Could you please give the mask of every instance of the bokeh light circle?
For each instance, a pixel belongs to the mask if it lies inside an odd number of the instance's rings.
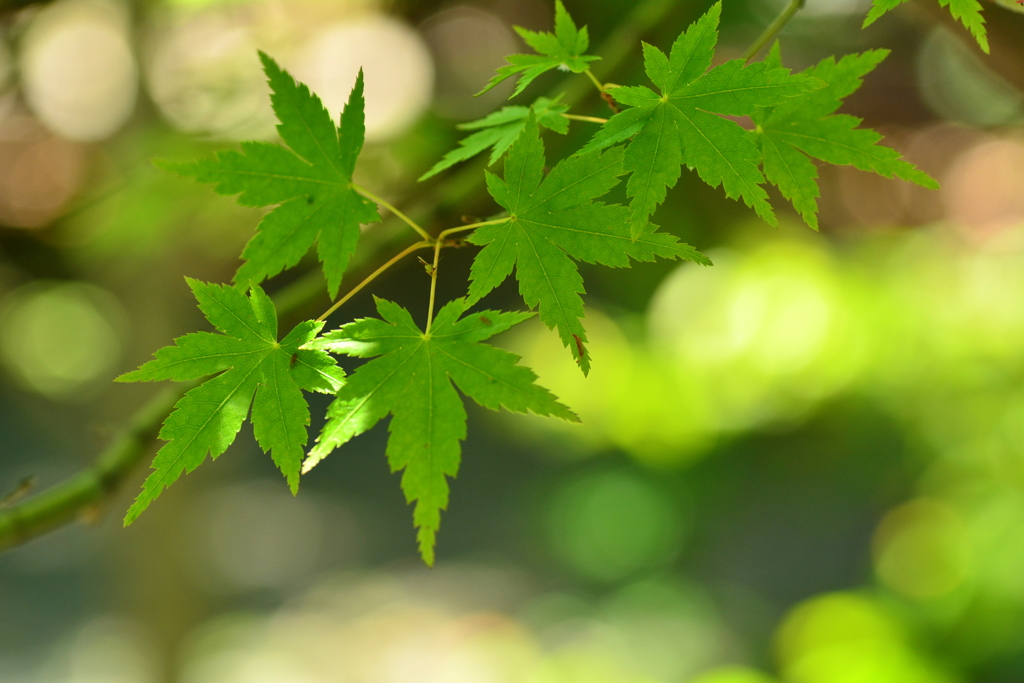
[[[6,366],[29,388],[47,396],[62,397],[78,394],[98,382],[111,379],[121,353],[121,343],[117,330],[121,311],[115,299],[103,290],[80,283],[55,283],[37,282],[12,291],[0,304],[0,353]]]
[[[970,574],[971,551],[967,525],[952,507],[938,500],[919,499],[904,504],[889,512],[878,526],[874,540],[875,567],[879,577],[888,587],[905,596],[915,599],[929,599],[943,596],[960,586]]]
[[[691,683],[775,683],[775,679],[764,673],[748,667],[730,666],[714,669],[704,673],[691,681]]]
[[[92,141],[105,139],[122,127],[134,110],[138,86],[138,73],[128,31],[128,20],[124,6],[111,0],[62,0],[41,11],[31,23],[22,40],[20,58],[21,80],[27,103],[45,125],[62,136],[72,140]]]
[[[318,94],[335,121],[340,120],[340,113],[348,99],[360,68],[364,70],[366,109],[366,138],[370,141],[386,140],[400,134],[419,118],[429,105],[433,94],[434,72],[432,57],[422,38],[405,24],[393,18],[381,15],[369,15],[361,18],[337,23],[324,29],[308,41],[298,52],[295,58],[294,75]]]
[[[592,580],[611,582],[623,579],[640,570],[663,565],[677,555],[681,547],[685,529],[680,507],[658,487],[637,475],[622,471],[595,472],[572,481],[556,493],[549,510],[548,537],[552,553],[564,564],[580,575]]]
[[[183,14],[168,13],[154,22],[148,44],[146,67],[146,84],[151,96],[162,114],[174,127],[185,132],[207,134],[213,137],[235,139],[273,137],[275,120],[269,101],[270,92],[260,66],[253,27],[246,14],[220,11],[215,7],[193,13]]]
[[[25,114],[12,114],[0,121],[0,221],[7,227],[32,229],[44,227],[60,216],[70,200],[80,189],[86,177],[87,160],[84,145],[60,137],[45,128],[34,118]]]
[[[513,89],[512,79],[507,80],[479,97],[475,96],[490,79],[496,69],[505,64],[505,56],[520,51],[515,35],[501,17],[473,6],[458,5],[444,10],[426,20],[420,29],[432,51],[436,64],[437,73],[434,111],[445,117],[466,120],[483,116],[504,104]]]
[[[1024,226],[1024,142],[1008,136],[1008,138],[983,141],[958,156],[947,175],[945,197],[949,216],[965,234],[978,240],[1009,229]]]
[[[833,593],[814,597],[796,606],[783,620],[776,634],[776,646],[782,678],[789,683],[950,683],[946,676],[933,668],[911,648],[898,620],[875,600],[867,596],[851,593]]]

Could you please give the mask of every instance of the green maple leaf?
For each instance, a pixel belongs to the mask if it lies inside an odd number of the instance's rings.
[[[482,95],[509,77],[520,74],[517,85],[509,99],[519,95],[531,82],[544,73],[556,68],[579,73],[587,71],[589,62],[596,61],[602,58],[584,54],[590,45],[587,27],[578,29],[561,0],[555,0],[555,33],[531,31],[518,26],[513,27],[527,44],[537,52],[533,55],[519,54],[510,55],[506,58],[509,64],[498,69],[496,74],[477,95]]]
[[[623,171],[622,147],[570,157],[557,164],[544,178],[545,155],[537,124],[530,120],[507,154],[504,180],[488,172],[486,178],[491,196],[510,213],[505,222],[478,228],[467,240],[484,247],[475,258],[471,269],[470,302],[478,301],[507,278],[515,267],[521,294],[529,307],[538,308],[541,320],[550,328],[557,327],[562,343],[569,348],[585,373],[589,372],[590,358],[585,346],[587,336],[580,319],[584,317],[582,280],[573,259],[616,267],[627,267],[630,259],[652,262],[656,257],[689,259],[710,266],[709,259],[673,236],[655,232],[656,226],[647,223],[635,240],[631,238],[629,209],[620,205],[606,205],[592,200],[612,190]]]
[[[759,169],[760,153],[741,126],[718,115],[751,115],[758,107],[771,106],[824,85],[807,75],[791,75],[788,70],[760,62],[745,66],[742,59],[735,59],[708,71],[718,37],[718,26],[721,9],[720,1],[676,39],[669,58],[656,47],[644,43],[645,67],[650,80],[661,90],[661,96],[645,86],[613,88],[610,92],[618,102],[632,107],[612,117],[582,151],[599,149],[631,138],[624,161],[626,171],[632,174],[626,187],[629,195],[633,236],[641,235],[651,214],[665,199],[667,189],[677,184],[683,164],[696,169],[700,177],[714,188],[722,185],[728,198],[740,198],[770,224],[778,224],[761,185],[765,180]]]
[[[360,367],[351,375],[328,410],[328,422],[302,468],[305,473],[336,448],[372,427],[390,413],[393,417],[386,453],[392,471],[404,470],[401,484],[408,502],[416,501],[414,519],[421,553],[426,564],[433,565],[435,537],[440,525],[440,511],[447,508],[449,491],[446,477],[456,477],[461,457],[460,441],[466,438],[466,411],[453,383],[461,392],[486,408],[554,416],[577,422],[578,418],[545,389],[533,383],[536,377],[530,369],[516,365],[520,357],[481,342],[529,318],[533,314],[486,311],[460,318],[466,309],[466,300],[451,301],[438,314],[427,334],[420,330],[407,310],[387,300],[375,299],[381,319],[360,319],[329,333],[306,346],[363,358],[377,357]]]
[[[239,204],[256,207],[280,204],[261,220],[256,234],[242,252],[244,263],[235,275],[235,282],[244,287],[257,284],[297,264],[315,242],[331,294],[334,298],[360,235],[360,225],[381,220],[376,205],[353,190],[352,175],[364,141],[364,105],[361,71],[337,129],[318,97],[280,68],[273,59],[261,52],[260,56],[271,87],[273,108],[281,124],[276,128],[291,150],[275,144],[254,141],[241,143],[241,151],[223,151],[213,159],[184,163],[163,162],[163,167],[201,182],[216,183],[215,191],[221,194],[239,194]]]
[[[308,321],[298,325],[279,343],[277,339],[277,319],[274,305],[260,287],[254,285],[248,297],[236,288],[187,279],[204,315],[222,334],[199,332],[177,338],[174,345],[156,351],[155,359],[115,380],[121,382],[154,381],[189,381],[216,375],[185,394],[165,421],[159,436],[167,442],[154,458],[153,470],[124,520],[126,525],[134,521],[154,500],[184,472],[194,471],[209,454],[216,460],[234,440],[251,407],[255,438],[284,474],[293,493],[298,490],[300,466],[306,441],[310,415],[302,390],[333,394],[343,386],[343,374],[332,357],[322,351],[299,348],[317,336],[324,323]]]
[[[989,47],[985,25],[985,20],[982,14],[982,7],[977,0],[938,0],[941,7],[949,7],[953,17],[958,20],[969,30],[985,53],[989,53]],[[863,24],[864,29],[888,12],[908,0],[873,0],[873,5]]]
[[[804,72],[825,82],[827,87],[787,101],[779,106],[756,111],[753,118],[757,128],[749,134],[762,151],[764,174],[793,205],[810,227],[817,229],[817,198],[820,194],[817,182],[817,169],[807,155],[835,165],[849,165],[890,178],[896,177],[932,189],[938,189],[938,182],[900,157],[897,150],[877,144],[883,137],[871,129],[856,128],[863,121],[855,116],[833,114],[847,97],[862,85],[862,78],[887,57],[889,50],[873,50],[860,54],[847,55],[837,62],[831,56]],[[781,66],[779,45],[776,41],[766,61]]]
[[[457,163],[470,159],[490,147],[492,151],[488,164],[492,165],[505,153],[525,126],[529,114],[532,109],[539,124],[549,129],[562,134],[568,133],[569,120],[561,115],[569,111],[569,107],[542,96],[531,107],[519,106],[508,106],[479,120],[458,125],[458,129],[479,131],[459,141],[459,147],[449,152],[433,167],[418,180],[423,181],[452,166]]]

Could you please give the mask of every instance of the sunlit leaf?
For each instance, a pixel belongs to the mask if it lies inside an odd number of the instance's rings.
[[[464,299],[453,300],[439,312],[428,333],[420,330],[407,310],[391,302],[377,298],[377,309],[382,319],[360,319],[323,336],[307,347],[364,358],[375,358],[354,372],[329,408],[327,424],[303,466],[304,473],[337,448],[391,414],[387,455],[392,471],[403,470],[402,487],[408,502],[416,502],[414,517],[421,554],[428,565],[433,565],[435,538],[440,525],[440,512],[447,508],[449,492],[447,477],[457,476],[461,456],[460,442],[466,438],[466,412],[454,386],[483,407],[554,416],[578,422],[578,418],[549,392],[534,383],[536,376],[527,368],[517,365],[519,357],[481,342],[529,318],[532,314],[486,311],[461,317],[467,307]]]
[[[300,465],[306,441],[310,415],[302,390],[335,393],[343,384],[343,373],[327,353],[299,348],[317,335],[324,323],[308,321],[299,324],[279,343],[277,318],[274,305],[258,285],[253,287],[248,297],[236,288],[187,280],[204,314],[220,333],[198,332],[177,338],[174,345],[156,351],[155,358],[139,368],[116,379],[121,382],[156,381],[189,381],[216,375],[184,395],[161,428],[160,438],[167,442],[154,458],[153,470],[124,520],[126,525],[134,521],[154,500],[184,472],[194,471],[209,455],[214,459],[221,455],[234,440],[252,406],[252,421],[256,439],[285,475],[293,493],[298,490]]]
[[[297,264],[315,242],[331,295],[335,297],[360,235],[360,225],[381,220],[375,205],[352,189],[352,174],[364,141],[363,77],[361,71],[341,119],[341,126],[337,128],[318,97],[280,68],[272,58],[260,53],[273,92],[271,102],[280,121],[278,132],[291,149],[264,142],[242,142],[241,151],[220,152],[214,159],[183,163],[163,162],[163,167],[202,182],[215,183],[215,191],[221,194],[239,194],[238,202],[250,207],[279,205],[263,218],[255,235],[242,253],[243,264],[235,275],[235,282],[243,286],[255,285]]]

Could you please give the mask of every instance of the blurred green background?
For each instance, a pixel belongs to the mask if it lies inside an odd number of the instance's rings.
[[[944,184],[936,193],[843,168],[822,168],[822,233],[811,233],[774,194],[783,225],[776,231],[687,172],[654,220],[713,258],[715,268],[661,263],[620,271],[585,267],[594,370],[585,381],[553,335],[536,322],[498,339],[584,418],[581,427],[472,409],[462,468],[440,533],[437,568],[427,571],[417,559],[409,511],[384,459],[384,425],[348,445],[307,476],[295,500],[245,428],[226,456],[182,479],[127,531],[119,522],[147,469],[141,466],[119,495],[88,519],[0,555],[0,681],[11,683],[1014,683],[1024,680],[1024,102],[1011,70],[991,68],[974,54],[965,31],[947,29],[912,3],[861,32],[866,0],[810,0],[781,36],[788,67],[802,68],[830,55],[886,46],[894,52],[845,107]],[[156,387],[111,384],[173,337],[204,326],[181,276],[227,282],[260,214],[152,167],[152,157],[190,158],[251,138],[274,139],[273,118],[255,49],[269,51],[338,113],[360,65],[366,70],[368,138],[357,180],[438,229],[493,211],[474,161],[421,185],[414,181],[461,137],[454,125],[499,108],[512,86],[472,98],[505,55],[523,48],[510,27],[550,28],[548,0],[296,0],[58,1],[0,13],[0,496],[30,476],[44,488],[85,467]],[[568,0],[567,6],[615,68],[602,76],[619,84],[643,82],[636,35],[663,47],[711,4],[702,0]],[[782,0],[726,0],[718,63],[738,55],[785,4]],[[373,288],[425,315],[427,275],[411,260]],[[399,227],[369,227],[351,283],[410,238]],[[550,73],[532,92],[579,94],[578,114],[608,115],[583,78]],[[472,252],[446,252],[441,294],[461,295]],[[547,134],[548,151],[563,156],[583,144],[593,129],[575,122],[568,137]],[[1009,12],[986,4],[990,25],[1024,45]],[[334,324],[373,312],[369,294],[361,294],[331,319]],[[493,306],[522,307],[508,284],[488,298]],[[314,398],[314,430],[327,402]]]

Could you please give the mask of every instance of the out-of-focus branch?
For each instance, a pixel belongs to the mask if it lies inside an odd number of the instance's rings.
[[[160,393],[141,408],[129,424],[91,466],[45,491],[0,511],[0,550],[4,550],[51,531],[77,519],[97,514],[99,505],[117,490],[120,484],[137,465],[156,436],[163,420],[189,386],[177,386]]]
[[[917,0],[916,7],[933,21],[946,27],[958,35],[964,34],[963,42],[993,71],[1024,93],[1024,15],[1010,11],[993,2],[985,2],[984,13],[990,48],[990,54],[986,55],[969,35],[965,34],[963,27],[951,14],[948,8],[941,7],[936,0]]]
[[[76,520],[95,518],[124,482],[146,457],[162,423],[178,400],[193,384],[183,384],[163,391],[144,405],[131,419],[129,424],[88,468],[40,493],[0,510],[0,551],[16,546]],[[678,0],[644,0],[636,5],[598,50],[605,56],[598,73],[607,74],[622,64],[634,50],[641,36],[663,19]],[[439,183],[422,184],[419,196],[410,198],[411,213],[424,224],[441,209],[466,198],[483,187],[483,175],[478,165],[470,165]],[[301,312],[325,296],[321,270],[316,269],[277,293],[274,300],[280,314]],[[589,84],[577,85],[583,79],[573,79],[558,90],[567,92],[562,100],[570,105],[583,97]],[[34,4],[27,0],[0,0],[0,13]],[[390,246],[392,240],[378,240],[373,253]],[[392,234],[387,224],[373,231],[386,235]]]
[[[779,14],[776,18],[743,54],[742,58],[748,63],[777,35],[805,4],[805,0],[791,0],[788,4]]]
[[[52,0],[0,0],[0,15],[22,9],[32,5],[41,4],[47,4]]]

